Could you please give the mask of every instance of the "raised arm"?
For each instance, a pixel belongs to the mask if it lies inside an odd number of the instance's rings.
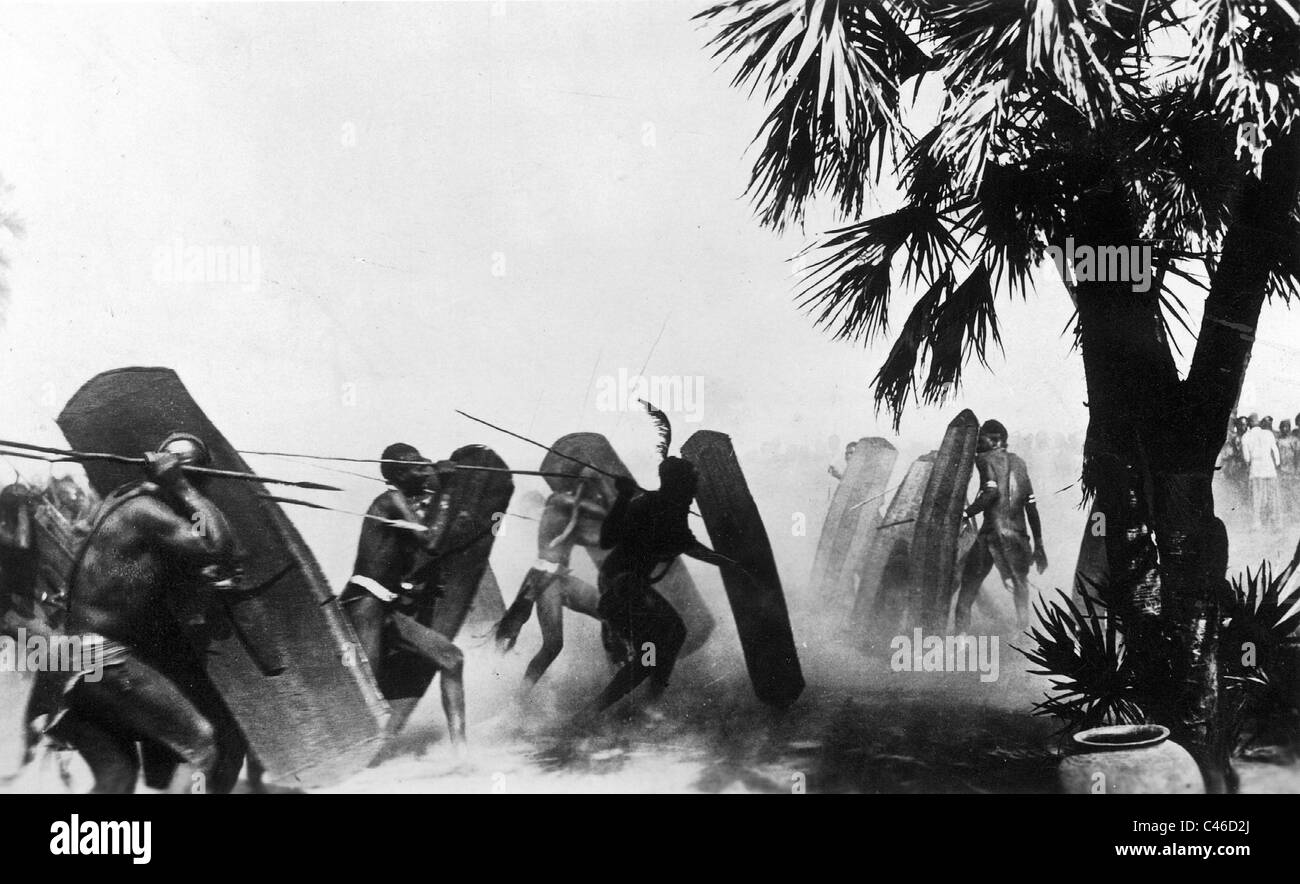
[[[237,551],[234,533],[225,516],[217,506],[194,487],[182,471],[180,459],[171,454],[152,454],[148,456],[150,476],[179,503],[179,512],[153,497],[141,497],[133,508],[132,517],[136,526],[163,548],[181,558],[204,564],[233,560]]]

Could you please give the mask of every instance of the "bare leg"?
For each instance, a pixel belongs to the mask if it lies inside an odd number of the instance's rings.
[[[603,605],[612,615],[607,619],[632,643],[632,657],[618,672],[596,702],[597,710],[603,710],[614,704],[648,677],[652,678],[651,697],[656,700],[666,688],[678,655],[685,640],[686,630],[681,618],[667,601],[655,591],[649,590],[640,595],[621,599],[620,610],[613,610],[613,605]]]
[[[601,640],[611,666],[620,666],[627,662],[630,654],[629,647],[626,642],[608,623],[603,620],[599,611],[600,593],[596,587],[567,574],[561,582],[564,606],[576,612],[581,613],[601,621]]]
[[[993,559],[984,541],[977,539],[968,556],[962,573],[961,582],[954,618],[954,631],[958,634],[965,633],[969,626],[972,606],[981,589],[983,583],[993,566]]]
[[[1017,620],[1018,629],[1024,631],[1029,625],[1029,591],[1028,574],[1018,574],[1011,582]]]
[[[408,720],[418,704],[420,697],[405,697],[388,701],[391,713],[387,729],[387,736],[392,736],[399,732]]]
[[[537,615],[543,638],[543,645],[530,662],[525,673],[521,692],[526,692],[532,688],[563,649],[563,590],[558,580],[548,587],[537,601]]]
[[[453,669],[442,669],[440,676],[440,683],[443,708],[447,719],[450,740],[458,753],[463,754],[467,742],[464,688],[463,677],[463,664],[459,664]]]
[[[75,712],[68,712],[54,730],[54,736],[73,745],[91,769],[94,777],[93,794],[129,794],[135,792],[139,771],[139,758],[135,742],[127,737],[110,731],[80,716]]]
[[[519,633],[530,617],[534,605],[546,591],[555,585],[556,574],[534,567],[529,570],[515,599],[495,629],[494,638],[501,651],[509,651],[517,641]]]
[[[436,631],[422,625],[407,615],[395,613],[391,619],[404,646],[435,663],[440,671],[440,683],[444,710],[447,716],[450,739],[456,745],[463,746],[466,739],[463,677],[464,655],[456,645]]]

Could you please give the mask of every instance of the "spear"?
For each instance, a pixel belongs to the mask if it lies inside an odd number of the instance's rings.
[[[258,494],[258,498],[283,504],[290,504],[314,509],[351,515],[373,520],[395,527],[415,531],[426,531],[426,526],[405,520],[397,519],[392,519],[371,514],[341,509],[299,499],[265,494]]]
[[[479,423],[536,446],[579,465],[614,479],[625,478],[616,474],[587,463],[549,446],[476,417],[458,409],[455,409],[456,413]],[[539,472],[534,475],[552,475],[558,478],[571,479],[575,477],[562,474],[548,474]],[[688,509],[689,514],[703,518],[694,509]]]
[[[146,458],[104,453],[82,452],[4,440],[0,440],[0,446],[52,455],[57,458],[43,458],[20,454],[16,451],[5,452],[12,455],[30,457],[51,462],[64,462],[101,461],[140,466],[146,466]],[[185,472],[199,475],[285,485],[313,490],[342,491],[339,487],[313,482],[284,480],[265,477],[250,473],[184,464],[182,468]]]
[[[356,516],[381,522],[399,528],[415,531],[424,531],[427,526],[405,520],[393,519],[324,505],[295,498],[285,497],[266,494],[258,494],[260,498],[283,504],[290,504],[320,510]],[[531,517],[515,513],[507,512],[503,514],[518,518],[533,521],[538,521]]]
[[[896,491],[899,486],[895,486],[894,488],[887,489],[886,491],[855,504],[847,510],[851,512],[873,501],[877,500],[894,491]]]
[[[532,439],[491,423],[460,410],[456,409],[456,413],[474,421],[536,446],[581,466],[595,471],[611,478],[620,478],[619,476],[606,470],[600,468]],[[574,478],[571,476],[561,476],[565,478]]]
[[[394,459],[376,459],[326,456],[276,452],[240,450],[238,453],[244,454],[304,459],[373,464],[398,464],[402,465],[423,464],[433,465],[438,462],[427,459],[414,460]],[[551,472],[463,464],[452,462],[452,467],[457,470],[503,473],[565,479],[573,478],[567,474]]]

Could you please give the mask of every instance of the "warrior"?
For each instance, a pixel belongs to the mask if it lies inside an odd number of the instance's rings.
[[[598,568],[606,555],[599,548],[602,525],[609,512],[609,502],[613,495],[607,481],[591,468],[583,467],[574,490],[555,491],[546,501],[538,532],[538,558],[524,578],[518,595],[495,630],[496,643],[504,653],[513,647],[535,603],[543,639],[542,647],[529,663],[525,673],[521,693],[525,693],[534,686],[563,649],[563,609],[567,608],[599,620],[599,590],[574,576],[569,567],[571,552],[576,544],[590,549]],[[602,620],[602,638],[611,661],[620,665],[628,659],[628,647]]]
[[[600,616],[629,646],[632,654],[594,704],[597,711],[607,709],[649,677],[651,704],[663,695],[688,634],[681,616],[653,585],[665,575],[673,560],[683,554],[712,565],[736,564],[701,544],[693,535],[686,520],[699,483],[694,466],[687,460],[668,456],[672,430],[664,413],[643,402],[660,429],[660,488],[655,491],[643,491],[627,476],[614,480],[618,496],[601,526],[600,547],[611,551],[599,568]]]
[[[1026,465],[1021,458],[1007,449],[1007,431],[999,421],[990,420],[981,425],[976,456],[980,487],[977,497],[964,511],[967,519],[983,513],[983,522],[964,565],[955,617],[955,629],[960,634],[968,628],[971,608],[986,577],[995,565],[1006,587],[1012,591],[1019,628],[1028,626],[1029,588],[1028,576],[1031,561],[1042,574],[1048,564],[1042,537],[1041,522]],[[1029,531],[1034,535],[1032,552],[1029,541]]]
[[[858,443],[855,440],[846,445],[845,452],[845,470],[842,474],[833,464],[828,466],[828,473],[838,481],[842,481],[847,472],[848,466],[856,449]]]
[[[430,627],[438,594],[437,563],[439,551],[455,545],[459,526],[438,525],[447,501],[439,499],[440,476],[456,468],[452,461],[430,462],[413,446],[397,442],[382,451],[381,475],[392,487],[373,501],[362,529],[353,574],[339,599],[375,672],[381,691],[394,709],[389,731],[396,732],[410,715],[428,683],[420,675],[431,667],[441,674],[440,688],[451,741],[458,754],[465,752],[464,653],[448,638]]]
[[[65,698],[67,709],[51,732],[76,746],[95,774],[94,792],[133,792],[139,772],[138,742],[167,748],[179,761],[168,790],[183,792],[225,792],[234,786],[244,757],[244,739],[203,671],[186,630],[169,607],[169,596],[230,591],[238,586],[240,553],[234,533],[223,512],[203,492],[203,479],[188,478],[184,465],[204,466],[212,461],[207,446],[196,436],[174,432],[153,452],[145,455],[148,480],[122,486],[104,501],[69,575],[69,607],[65,630],[81,640],[82,647],[97,647],[98,678],[84,670],[72,679]]]

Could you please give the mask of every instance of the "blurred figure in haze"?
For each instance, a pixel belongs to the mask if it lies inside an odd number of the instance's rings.
[[[1276,440],[1272,430],[1272,420],[1269,416],[1256,424],[1257,416],[1252,414],[1250,418],[1251,427],[1242,439],[1242,454],[1249,471],[1250,497],[1253,522],[1255,528],[1274,527],[1278,520],[1278,469],[1280,457]]]
[[[857,446],[857,441],[849,442],[845,449],[845,472],[847,472],[849,462]],[[828,470],[829,474],[833,476],[838,481],[842,481],[845,473],[841,473],[834,465],[829,465]]]
[[[1277,439],[1279,454],[1279,475],[1280,509],[1283,516],[1289,517],[1297,513],[1297,482],[1300,477],[1300,438],[1293,432],[1291,420],[1283,420],[1279,425]]]

